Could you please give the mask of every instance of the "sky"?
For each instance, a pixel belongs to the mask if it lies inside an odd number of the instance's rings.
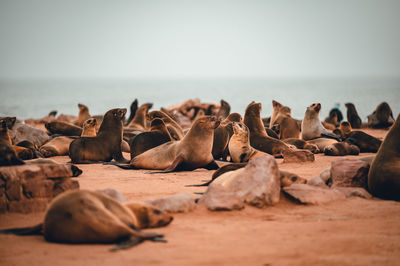
[[[297,1],[279,0],[275,1],[231,0],[176,1],[160,0],[127,1],[117,0],[0,0],[0,79],[142,79],[219,78],[284,78],[400,78],[400,1],[373,0],[307,0]]]

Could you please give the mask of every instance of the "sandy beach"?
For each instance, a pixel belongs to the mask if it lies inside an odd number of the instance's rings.
[[[320,205],[301,205],[291,201],[281,194],[280,202],[272,207],[258,208],[247,206],[241,211],[212,212],[202,207],[197,207],[193,212],[174,214],[174,221],[166,227],[151,230],[165,235],[168,243],[145,242],[131,249],[115,252],[108,251],[114,245],[72,245],[48,243],[40,236],[28,236],[0,235],[0,265],[7,265],[112,265],[349,265],[398,265],[400,261],[400,203],[393,201],[386,201],[375,198],[370,200],[355,197]],[[141,201],[187,192],[205,192],[205,187],[186,187],[186,185],[197,184],[210,179],[214,171],[201,169],[190,172],[183,172],[164,174],[145,174],[148,170],[137,170],[125,171],[110,165],[93,164],[78,166],[84,171],[78,178],[81,189],[88,189],[92,190],[110,188],[118,190],[130,200]],[[317,153],[315,162],[303,163],[283,163],[281,158],[277,160],[280,169],[293,172],[305,178],[309,178],[329,167],[332,161],[340,158]],[[33,225],[42,221],[45,212],[29,214],[6,213],[0,215],[0,228],[20,227]],[[365,129],[366,132],[382,139],[388,131]],[[68,156],[53,157],[58,162],[62,163],[70,161]],[[125,153],[124,157],[129,158],[129,154]],[[359,156],[371,155],[366,153]]]

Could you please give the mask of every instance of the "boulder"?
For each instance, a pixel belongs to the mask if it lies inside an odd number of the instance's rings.
[[[368,179],[369,164],[360,160],[356,159],[345,158],[342,158],[332,161],[331,165],[331,169],[332,187],[361,187],[367,189]]]
[[[283,152],[283,158],[284,158],[283,162],[286,163],[290,163],[309,162],[313,162],[315,159],[314,154],[309,150],[299,149],[297,150],[288,150]]]
[[[186,192],[188,193],[183,193],[174,195],[167,197],[156,199],[146,201],[146,203],[155,207],[161,210],[161,211],[165,211],[171,213],[186,213],[191,211],[195,209],[197,205],[196,204],[195,200],[196,200],[193,194]]]
[[[239,208],[242,205],[237,202],[243,202],[258,207],[263,207],[269,205],[273,205],[279,202],[280,190],[280,173],[275,159],[270,156],[261,156],[252,160],[243,168],[223,174],[213,181],[208,188],[201,201],[205,203],[208,209],[213,210],[220,205],[224,205],[226,200],[231,203],[229,209]]]
[[[320,204],[334,201],[338,200],[342,200],[346,198],[345,194],[339,191],[333,189],[317,187],[306,184],[294,184],[290,186],[283,188],[284,192],[288,194],[290,197],[295,199],[301,203],[306,204]]]

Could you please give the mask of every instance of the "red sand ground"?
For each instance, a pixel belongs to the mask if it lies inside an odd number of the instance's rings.
[[[164,234],[169,243],[147,242],[127,250],[116,252],[107,251],[114,245],[71,245],[48,243],[40,236],[26,236],[0,235],[0,265],[83,265],[87,266],[114,265],[400,265],[400,203],[376,199],[368,200],[356,197],[321,205],[300,205],[292,202],[282,196],[278,205],[261,209],[246,206],[244,210],[228,212],[211,212],[203,208],[198,208],[193,212],[174,215],[174,220],[169,226],[151,230]],[[166,196],[184,192],[203,192],[206,188],[185,187],[185,185],[199,183],[210,178],[213,172],[201,169],[191,172],[147,175],[143,170],[124,171],[113,166],[95,165],[79,165],[84,172],[79,178],[81,188],[90,190],[109,188],[113,188],[123,193],[130,200],[142,200]],[[278,159],[279,168],[299,174],[301,177],[310,178],[330,166],[331,161],[339,158],[318,154],[314,163],[292,163],[284,164]],[[24,214],[0,214],[0,228],[30,226],[42,221],[44,213]],[[382,130],[365,130],[369,133],[381,138],[387,133]],[[69,162],[69,157],[56,157],[57,162]]]

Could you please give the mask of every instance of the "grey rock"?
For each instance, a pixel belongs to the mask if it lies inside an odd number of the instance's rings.
[[[358,187],[367,188],[368,178],[369,164],[360,160],[356,159],[345,158],[342,158],[332,161],[331,165],[331,169],[332,187]]]
[[[184,213],[189,212],[195,209],[197,205],[195,201],[195,198],[193,194],[186,192],[188,193],[183,193],[163,198],[155,199],[151,200],[147,200],[146,203],[155,207],[161,210],[161,211],[165,211],[171,213]]]

